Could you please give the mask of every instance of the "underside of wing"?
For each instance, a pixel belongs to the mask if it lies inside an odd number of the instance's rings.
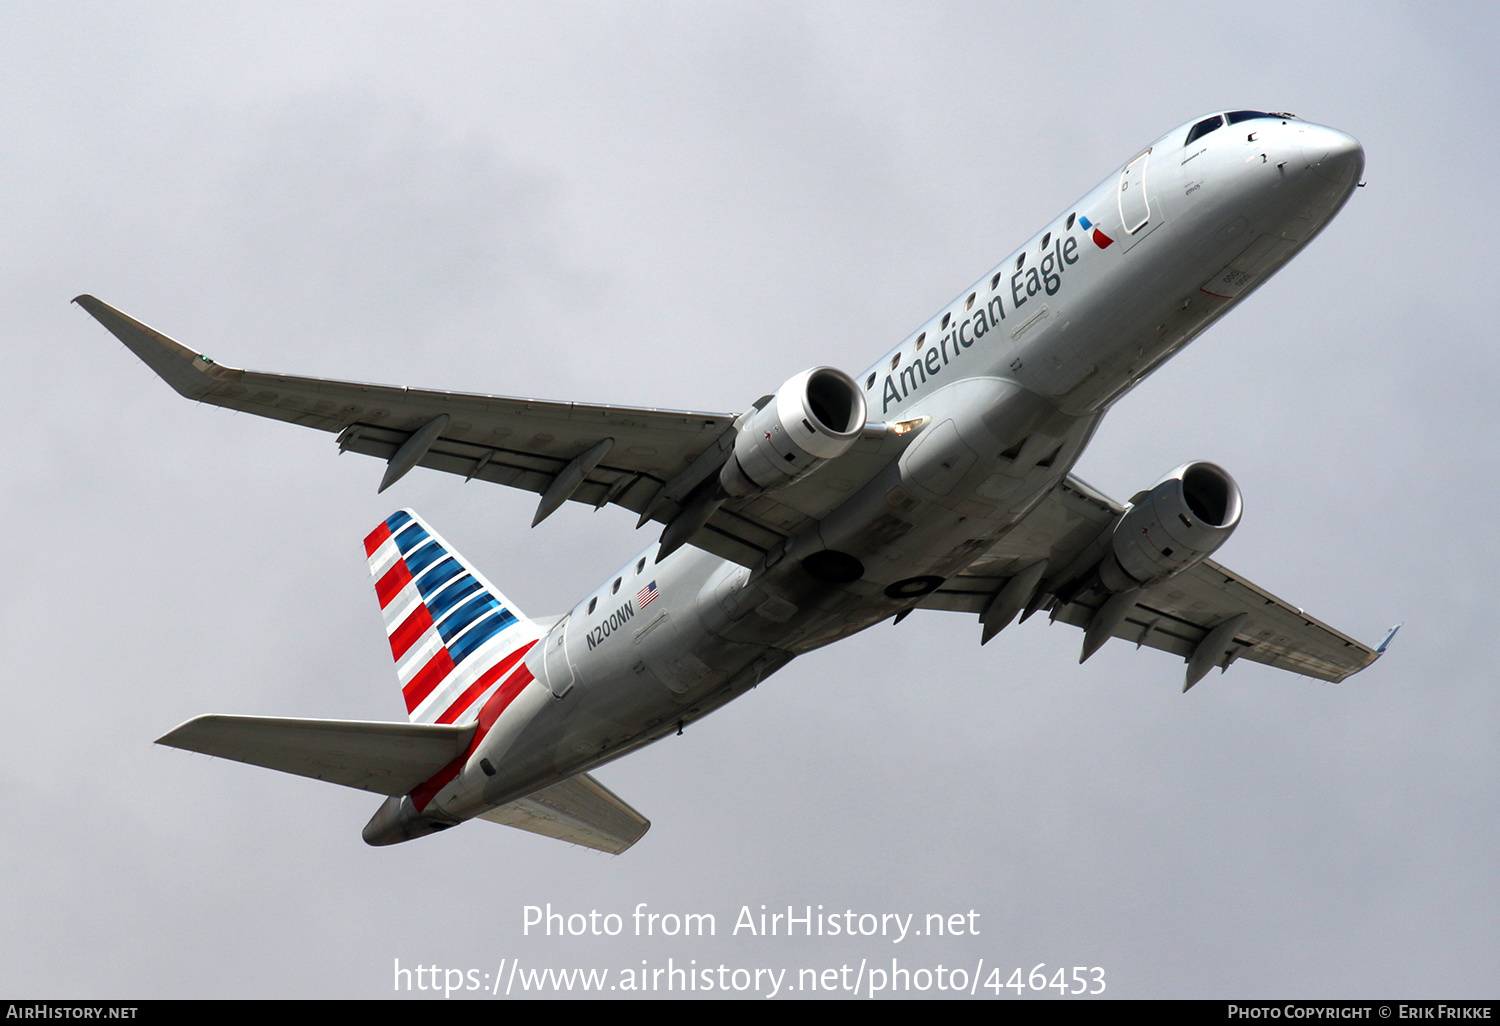
[[[733,424],[734,415],[562,403],[261,373],[222,366],[89,295],[75,300],[183,396],[202,402],[338,434],[340,449],[390,459],[418,432],[441,416],[448,419],[413,464],[542,493],[569,463],[605,438],[614,439],[606,454],[583,478],[569,498],[597,506],[613,501],[639,512],[668,476],[689,464]]]
[[[417,466],[540,493],[537,522],[569,500],[599,508],[612,503],[665,525],[673,522],[725,462],[734,443],[736,415],[580,404],[388,386],[255,372],[223,366],[89,295],[74,300],[182,395],[205,403],[337,434],[339,450],[372,456],[388,464],[381,490]],[[851,489],[883,468],[902,447],[878,432],[860,440],[838,460],[837,472],[820,472],[775,493],[722,502],[690,538],[692,544],[733,561],[751,566],[782,540],[842,501]]]
[[[438,772],[465,750],[477,726],[473,723],[461,726],[218,715],[203,715],[188,721],[158,740],[158,744],[232,760],[390,796],[403,796]]]
[[[614,854],[625,851],[644,835],[651,825],[648,820],[589,774],[583,773],[482,815],[482,819]]]
[[[1115,637],[1173,653],[1189,660],[1214,628],[1243,613],[1247,619],[1233,633],[1232,644],[1210,664],[1226,669],[1235,659],[1243,658],[1325,681],[1339,682],[1370,665],[1377,657],[1376,651],[1270,594],[1213,561],[1209,559],[1169,581],[1146,591],[1137,601],[1135,610],[1111,633]],[[1081,601],[1073,601],[1053,608],[1054,619],[1086,629],[1100,606]]]
[[[1120,619],[1108,618],[1108,636],[1179,655],[1189,662],[1188,687],[1213,666],[1225,669],[1240,657],[1322,680],[1338,682],[1375,662],[1378,651],[1313,618],[1208,558],[1183,572],[1141,590]],[[1047,567],[1030,597],[1026,612],[1046,610],[1052,620],[1089,630],[1112,596],[1088,575],[1104,553],[1111,529],[1126,508],[1072,476],[993,549],[924,600],[921,607],[986,614],[1009,582],[1043,561]]]

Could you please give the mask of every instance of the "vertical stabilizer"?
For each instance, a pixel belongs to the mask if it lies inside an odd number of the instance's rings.
[[[408,509],[393,513],[365,538],[365,548],[410,721],[443,724],[472,722],[490,695],[502,689],[516,693],[533,679],[522,660],[541,635],[539,629],[444,540]]]

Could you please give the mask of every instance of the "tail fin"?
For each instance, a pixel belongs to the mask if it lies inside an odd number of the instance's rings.
[[[541,630],[423,521],[407,509],[392,514],[365,538],[365,548],[409,716],[413,723],[466,723],[476,718],[487,694],[500,687],[518,691],[533,679],[522,660],[541,635]]]

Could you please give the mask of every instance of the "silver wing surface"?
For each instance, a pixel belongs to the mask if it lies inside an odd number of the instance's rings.
[[[248,371],[221,365],[87,294],[74,300],[185,398],[335,433],[340,450],[374,456],[388,463],[383,489],[415,465],[541,493],[538,522],[568,499],[598,507],[613,503],[662,524],[672,522],[698,486],[716,473],[733,444],[735,415],[556,402],[358,383]],[[903,441],[874,431],[839,458],[837,472],[812,475],[774,494],[726,501],[691,539],[691,544],[748,567],[805,524],[821,518],[900,453]]]
[[[1246,620],[1232,628],[1222,656],[1215,652],[1212,664],[1224,668],[1240,657],[1326,681],[1339,682],[1376,661],[1379,652],[1317,620],[1210,559],[1145,591],[1111,636],[1190,658],[1212,631],[1244,613]],[[1126,508],[1071,475],[1003,539],[960,574],[949,579],[919,605],[925,608],[981,613],[1010,578],[1040,560],[1047,560],[1049,571],[1037,594],[1053,619],[1086,629],[1107,597],[1095,590],[1076,588],[1079,576],[1101,556],[1112,524]]]

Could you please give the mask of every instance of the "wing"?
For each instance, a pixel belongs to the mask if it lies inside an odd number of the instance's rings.
[[[683,510],[696,489],[719,470],[733,446],[736,415],[566,403],[387,386],[255,372],[221,365],[93,297],[82,294],[76,301],[180,394],[201,402],[335,433],[340,450],[370,455],[388,462],[382,490],[416,465],[543,494],[534,524],[569,500],[594,505],[617,504],[648,519],[670,524]],[[819,519],[898,455],[905,442],[884,431],[872,430],[839,459],[838,472],[817,474],[777,491],[775,498],[755,497],[725,502],[689,539],[692,544],[748,566],[811,520]]]
[[[1215,665],[1225,669],[1239,657],[1337,683],[1373,663],[1381,653],[1315,619],[1210,559],[1144,591],[1109,635],[1179,655],[1189,661],[1187,688]],[[1112,524],[1125,508],[1071,475],[998,544],[922,602],[922,607],[982,614],[1010,580],[1045,559],[1049,570],[1036,590],[1030,609],[1050,607],[1051,619],[1087,629],[1109,597],[1099,589],[1086,586],[1086,575],[1102,556]]]

